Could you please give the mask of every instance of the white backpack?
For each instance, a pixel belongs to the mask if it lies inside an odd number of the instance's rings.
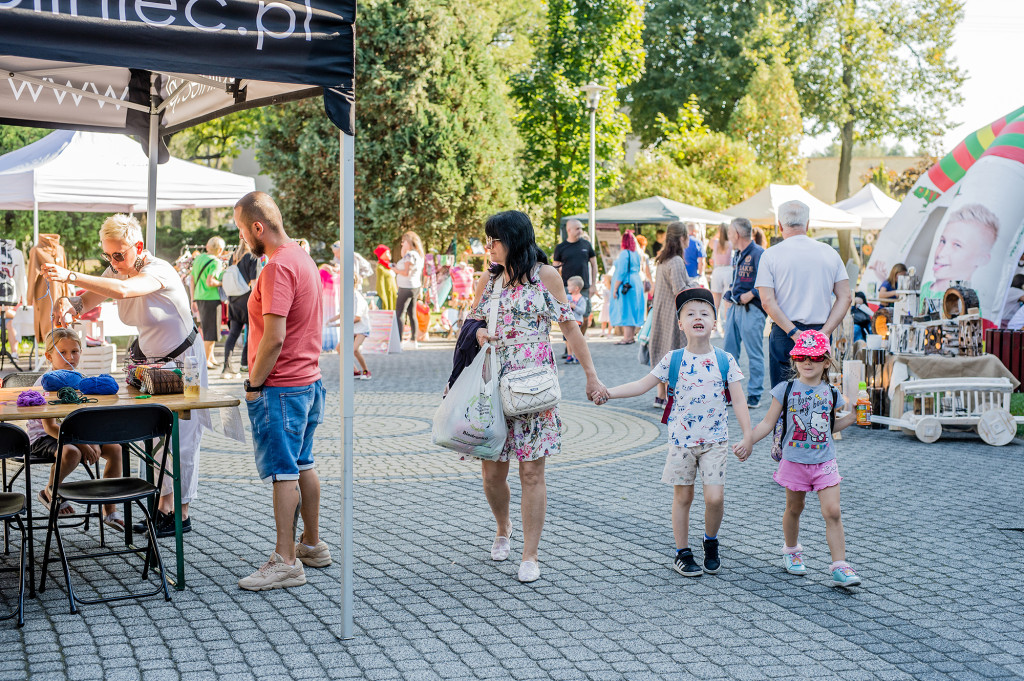
[[[223,274],[221,281],[224,293],[231,297],[241,296],[249,292],[250,289],[236,263],[228,267]]]

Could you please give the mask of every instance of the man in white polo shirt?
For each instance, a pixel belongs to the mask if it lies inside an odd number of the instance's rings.
[[[765,251],[761,258],[755,283],[764,309],[773,322],[769,339],[769,373],[772,387],[786,380],[790,376],[789,353],[794,345],[793,339],[803,330],[816,329],[829,336],[840,324],[851,306],[852,298],[848,275],[839,254],[827,244],[810,239],[806,234],[809,220],[809,207],[800,201],[788,201],[779,207],[777,214],[783,241]]]

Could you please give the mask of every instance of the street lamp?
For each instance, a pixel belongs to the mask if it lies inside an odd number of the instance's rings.
[[[579,89],[586,95],[586,103],[590,113],[590,165],[589,188],[589,235],[591,244],[596,244],[595,231],[595,162],[596,148],[595,144],[596,118],[596,112],[601,93],[608,89],[592,81]]]

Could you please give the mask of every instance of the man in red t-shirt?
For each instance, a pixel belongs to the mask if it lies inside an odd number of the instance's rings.
[[[241,588],[255,591],[298,586],[306,583],[303,566],[322,567],[331,564],[329,548],[319,537],[320,486],[312,455],[313,438],[317,425],[322,422],[325,395],[319,368],[322,328],[322,288],[319,272],[309,255],[285,234],[281,213],[272,198],[263,192],[250,192],[236,203],[233,215],[241,236],[257,257],[267,254],[269,261],[260,274],[248,302],[249,328],[249,378],[245,381],[246,405],[251,422],[257,468],[262,481],[273,483],[273,502],[276,527],[276,546],[269,561],[248,577],[238,580]],[[298,516],[302,516],[303,532],[296,543]]]

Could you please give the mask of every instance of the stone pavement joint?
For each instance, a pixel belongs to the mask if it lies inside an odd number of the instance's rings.
[[[163,600],[81,606],[79,615],[69,615],[60,568],[51,564],[48,592],[27,602],[25,629],[0,624],[0,640],[9,652],[0,664],[0,678],[161,680],[345,678],[360,679],[917,679],[1021,678],[1024,674],[1024,595],[1004,573],[1020,562],[1024,535],[999,529],[1024,526],[1020,500],[1024,466],[1020,440],[1004,448],[986,447],[974,435],[951,436],[929,446],[896,432],[849,429],[838,446],[848,558],[865,579],[864,587],[848,594],[828,587],[828,552],[817,502],[809,497],[800,532],[810,575],[799,579],[781,569],[783,491],[771,478],[772,464],[763,441],[747,463],[729,462],[725,518],[721,533],[722,573],[685,580],[669,568],[674,548],[670,520],[671,489],[659,482],[667,441],[651,394],[598,407],[586,402],[581,367],[558,365],[563,388],[564,454],[547,462],[548,512],[540,553],[543,579],[529,586],[514,580],[522,535],[517,528],[511,560],[496,564],[488,558],[494,524],[480,488],[479,466],[430,445],[431,418],[450,368],[452,344],[430,343],[425,349],[384,357],[368,355],[374,380],[355,383],[355,638],[342,642],[339,601],[340,431],[337,355],[322,356],[329,407],[314,448],[323,482],[322,533],[337,559],[329,569],[306,568],[308,584],[298,589],[255,593],[239,591],[235,582],[267,559],[274,539],[269,487],[256,480],[251,448],[212,432],[204,438],[200,495],[191,508],[195,530],[187,536],[190,589]],[[138,589],[138,571],[117,557],[73,562],[73,579],[85,598],[112,588]],[[634,349],[600,341],[591,344],[599,374],[611,386],[643,376]],[[71,552],[96,547],[95,529],[65,533]],[[690,535],[699,539],[704,509],[697,486]],[[13,579],[0,575],[0,608],[12,605]],[[517,527],[519,484],[514,465],[509,478]],[[240,381],[214,380],[214,386],[240,394]],[[173,540],[161,540],[165,563],[173,562]],[[739,424],[730,421],[731,436],[739,439]],[[753,416],[764,416],[767,399]]]

